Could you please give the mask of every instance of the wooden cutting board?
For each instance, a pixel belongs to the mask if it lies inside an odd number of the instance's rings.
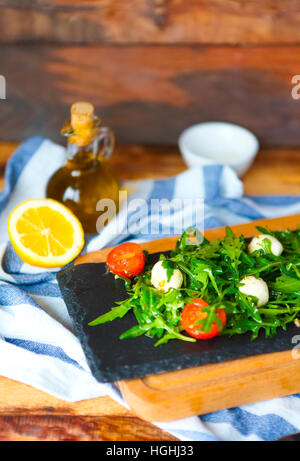
[[[131,409],[139,416],[149,421],[169,421],[195,415],[202,414],[300,392],[300,360],[296,359],[291,350],[287,351],[263,354],[220,363],[207,365],[125,381],[121,381],[117,383],[124,398]],[[235,234],[250,237],[257,233],[256,226],[268,226],[273,230],[296,229],[300,224],[300,214],[291,216],[272,219],[265,219],[231,227]],[[151,253],[170,250],[174,247],[177,237],[172,237],[144,243],[143,248]],[[105,249],[84,255],[78,258],[75,264],[104,261],[110,249]],[[209,240],[225,237],[225,228],[218,228],[205,231],[205,237]]]

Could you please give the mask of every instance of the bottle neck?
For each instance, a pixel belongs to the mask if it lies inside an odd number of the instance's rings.
[[[101,127],[101,121],[98,117],[94,117],[94,123],[91,129],[77,130],[77,131],[73,129],[69,121],[67,121],[61,131],[62,134],[67,137],[68,141],[67,146],[67,153],[68,161],[76,162],[77,161],[83,162],[85,158],[89,159],[94,158],[94,160],[100,162],[104,159],[108,159],[113,151],[114,145],[114,133],[109,127]]]
[[[89,144],[82,146],[75,144],[77,143],[71,143],[68,139],[67,148],[67,159],[69,162],[81,164],[81,165],[86,164],[87,166],[96,161],[98,153],[99,147],[99,143],[98,136],[95,136]]]

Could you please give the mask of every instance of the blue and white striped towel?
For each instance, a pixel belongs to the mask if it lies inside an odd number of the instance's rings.
[[[108,395],[124,404],[120,396],[111,385],[97,382],[91,374],[81,347],[74,333],[68,313],[59,291],[54,270],[48,271],[28,266],[20,260],[8,242],[6,224],[9,213],[17,204],[26,199],[44,197],[46,184],[50,176],[65,160],[65,152],[63,148],[39,136],[27,140],[20,146],[8,162],[5,173],[5,187],[0,196],[0,255],[1,259],[0,278],[0,375],[28,384],[67,401],[74,401]],[[136,198],[144,198],[148,201],[154,198],[171,200],[175,198],[188,199],[204,197],[204,227],[208,228],[245,222],[255,219],[300,213],[300,198],[283,196],[244,197],[242,184],[231,169],[218,165],[196,170],[188,170],[174,178],[158,181],[141,181],[131,195]],[[199,417],[194,417],[157,425],[183,440],[271,440],[300,430],[300,395],[287,397],[217,412]],[[131,210],[130,221],[140,220],[140,234],[119,236],[112,233],[108,226],[101,234],[88,237],[85,252],[113,245],[122,239],[144,240],[149,237],[143,231],[147,222],[147,216],[138,216]],[[168,233],[178,233],[178,228],[170,228]],[[192,224],[203,226],[203,221]],[[175,209],[174,214],[182,211]]]

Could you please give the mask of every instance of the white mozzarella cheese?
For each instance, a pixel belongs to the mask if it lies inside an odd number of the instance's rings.
[[[183,282],[183,275],[179,269],[175,269],[169,281],[167,279],[167,271],[162,265],[162,261],[158,261],[152,268],[151,278],[151,282],[154,287],[166,293],[171,287],[176,289],[180,288]]]

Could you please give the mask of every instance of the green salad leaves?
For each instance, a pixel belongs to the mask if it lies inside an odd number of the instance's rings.
[[[261,248],[253,253],[249,254],[248,245],[243,236],[238,237],[227,227],[225,239],[210,242],[204,238],[201,242],[191,236],[199,236],[199,231],[190,228],[179,238],[173,251],[169,255],[161,254],[160,259],[170,281],[175,268],[179,269],[183,275],[183,283],[180,289],[171,289],[166,293],[158,290],[151,284],[151,274],[152,266],[146,265],[141,273],[133,279],[124,281],[128,292],[128,298],[118,303],[107,312],[88,324],[92,326],[103,324],[126,315],[129,310],[133,311],[138,324],[122,334],[121,339],[145,335],[157,339],[155,346],[163,344],[172,339],[177,339],[192,342],[196,340],[183,331],[180,318],[183,307],[195,298],[201,298],[209,304],[203,310],[207,314],[201,325],[202,331],[209,331],[213,322],[217,323],[221,330],[220,320],[216,314],[216,309],[225,309],[227,321],[220,334],[227,335],[243,334],[250,331],[253,340],[263,331],[266,337],[272,337],[279,328],[286,329],[287,324],[293,322],[300,310],[300,230],[294,232],[287,230],[280,232],[273,232],[266,228],[257,227],[260,233],[276,237],[283,244],[284,252],[279,256],[272,255],[270,242],[266,239]],[[257,299],[252,296],[247,296],[239,291],[240,281],[247,276],[261,277],[267,284],[269,289],[269,302],[261,307],[257,307]]]

